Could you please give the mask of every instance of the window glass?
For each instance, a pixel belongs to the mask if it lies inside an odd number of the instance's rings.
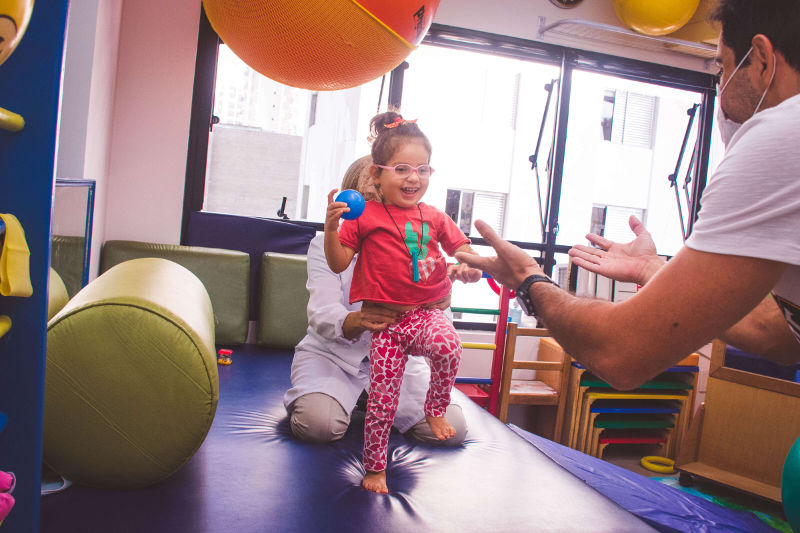
[[[586,243],[584,234],[601,229],[609,239],[627,242],[634,237],[627,225],[628,216],[635,215],[644,221],[656,242],[659,254],[674,255],[684,242],[675,191],[670,185],[669,175],[674,174],[689,120],[689,110],[702,101],[703,94],[578,70],[573,74],[559,215],[557,243],[570,246],[577,243]],[[676,179],[684,224],[688,215],[685,181],[692,157],[701,117],[698,106]],[[565,256],[559,259],[559,265],[566,260]]]
[[[504,238],[521,241],[541,242],[541,230],[536,203],[536,181],[529,157],[534,153],[548,93],[544,86],[559,76],[559,67],[475,52],[423,45],[408,57],[409,66],[404,75],[402,113],[406,118],[417,119],[420,127],[430,139],[433,147],[432,164],[436,170],[425,198],[426,202],[444,210],[448,199],[448,189],[472,193],[473,219],[481,218],[502,231]],[[552,141],[555,98],[553,94],[538,160],[544,198],[547,179],[545,169]]]
[[[415,119],[431,141],[433,153],[431,163],[436,169],[424,201],[448,213],[465,232],[475,236],[474,221],[481,218],[507,239],[541,243],[541,223],[536,201],[537,183],[529,158],[534,154],[548,95],[547,84],[554,88],[538,158],[543,202],[546,208],[547,164],[552,143],[557,85],[551,82],[559,77],[560,67],[527,61],[424,44],[408,57],[409,68],[404,73],[402,112],[407,119]],[[454,283],[453,305],[460,306],[498,309],[498,296],[482,281],[477,284]],[[497,317],[486,315],[467,315],[462,319],[475,322],[495,321]],[[493,255],[491,248],[482,250],[482,255]]]
[[[375,114],[381,89],[381,78],[352,89],[319,93],[286,86],[264,77],[246,65],[224,45],[220,45],[215,88],[214,115],[219,119],[210,132],[205,183],[204,210],[239,215],[276,218],[286,196],[284,211],[289,218],[323,222],[329,189],[338,188],[347,168],[355,159],[369,153],[367,138],[369,120]]]

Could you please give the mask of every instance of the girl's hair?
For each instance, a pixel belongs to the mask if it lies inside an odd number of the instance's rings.
[[[368,175],[370,167],[372,163],[372,158],[369,154],[354,161],[348,168],[343,178],[341,185],[341,190],[350,189],[355,190],[363,194],[365,192],[359,190],[360,179],[365,173]]]
[[[373,163],[379,165],[385,165],[391,158],[397,149],[399,143],[412,139],[420,139],[430,156],[432,150],[430,141],[420,129],[415,122],[404,120],[401,114],[391,111],[376,115],[370,122],[370,139],[372,143],[371,151]]]

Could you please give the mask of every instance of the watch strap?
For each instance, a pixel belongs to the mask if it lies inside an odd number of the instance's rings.
[[[546,282],[557,285],[552,279],[544,275],[536,274],[528,277],[522,282],[516,291],[517,299],[528,315],[532,316],[537,315],[531,298],[530,297],[529,290],[530,286],[538,282]]]

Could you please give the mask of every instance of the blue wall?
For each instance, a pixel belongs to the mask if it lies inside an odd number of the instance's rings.
[[[38,532],[42,446],[42,424],[47,298],[47,279],[50,257],[50,232],[59,98],[67,0],[36,0],[28,29],[15,52],[0,68],[0,106],[24,116],[26,127],[18,134],[0,130],[0,212],[14,214],[23,226],[30,251],[30,273],[34,292],[32,298],[0,297],[0,313],[10,316],[13,322],[11,330],[0,341],[0,411],[8,415],[8,425],[0,437],[0,470],[11,471],[17,475],[16,505],[2,527],[2,532]]]

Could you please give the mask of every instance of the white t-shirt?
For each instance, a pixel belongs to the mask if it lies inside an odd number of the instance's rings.
[[[800,146],[798,139],[800,128],[800,95],[796,95],[776,106],[759,112],[743,124],[729,142],[725,156],[712,176],[702,195],[699,216],[686,245],[698,251],[761,258],[785,263],[789,266],[774,288],[773,293],[796,337],[800,340]]]

